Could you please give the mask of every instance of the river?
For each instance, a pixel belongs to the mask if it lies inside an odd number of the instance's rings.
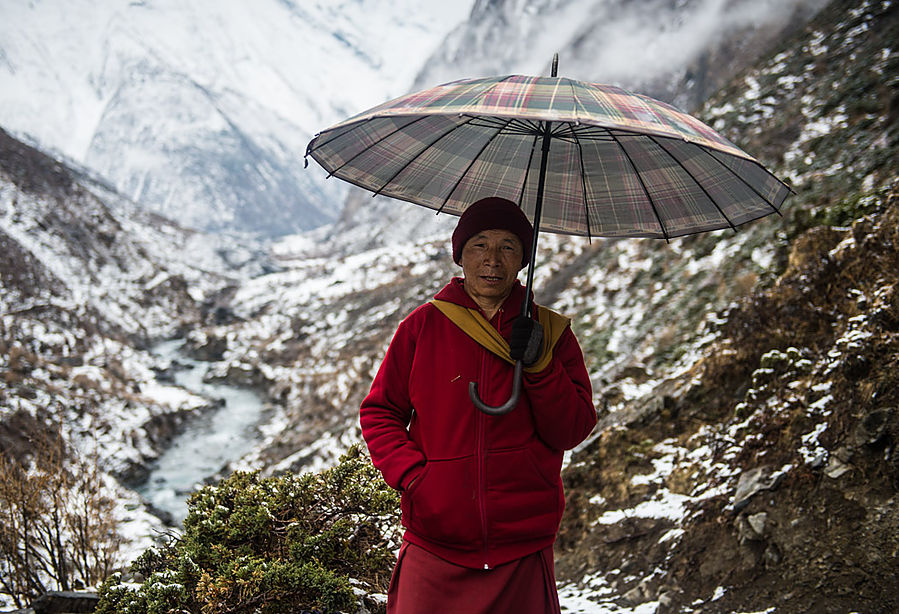
[[[153,348],[152,352],[165,360],[171,361],[175,384],[204,397],[223,400],[223,404],[217,409],[205,412],[188,421],[183,431],[175,437],[152,468],[147,481],[138,491],[157,508],[171,514],[175,522],[180,525],[187,514],[187,497],[207,478],[216,474],[226,465],[241,458],[252,450],[259,440],[257,426],[261,418],[264,404],[260,396],[248,388],[217,382],[205,382],[204,378],[209,368],[209,363],[191,358],[182,351],[184,339],[161,342]]]

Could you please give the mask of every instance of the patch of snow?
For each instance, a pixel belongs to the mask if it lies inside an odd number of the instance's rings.
[[[684,533],[684,530],[680,528],[674,528],[665,533],[662,537],[659,538],[659,543],[663,543],[669,541],[675,541],[681,537]]]
[[[776,250],[773,245],[768,245],[763,247],[758,247],[753,250],[751,254],[751,259],[761,270],[766,270],[770,269],[775,255]]]
[[[813,33],[813,38],[805,49],[812,55],[817,57],[827,52],[829,48],[824,43],[827,37],[825,32],[817,31]]]
[[[666,490],[657,493],[652,500],[640,502],[637,506],[627,509],[612,510],[605,513],[596,520],[595,524],[611,525],[631,517],[658,518],[668,519],[676,522],[682,519],[685,511],[684,504],[692,499],[687,496],[674,494]]]
[[[745,78],[746,88],[743,95],[745,100],[755,100],[759,98],[761,89],[758,80],[754,76],[750,75]]]
[[[599,572],[584,577],[578,584],[563,584],[558,589],[561,611],[566,614],[655,614],[660,606],[657,601],[648,602],[634,606],[621,606],[614,602],[619,596],[616,591],[608,582],[605,577],[605,572]]]
[[[809,119],[797,138],[785,152],[783,158],[786,163],[794,163],[801,155],[806,155],[806,164],[810,164],[814,152],[807,154],[805,145],[811,140],[828,135],[836,130],[845,129],[848,125],[847,120],[850,119],[841,105],[833,114],[822,117],[811,117],[811,110],[804,107],[803,111]]]
[[[798,451],[806,463],[816,465],[827,459],[829,454],[828,450],[821,445],[818,440],[819,436],[829,427],[825,421],[816,425],[812,431],[802,436],[802,444]]]

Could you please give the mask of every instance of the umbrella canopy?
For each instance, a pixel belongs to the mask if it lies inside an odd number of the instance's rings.
[[[457,215],[479,198],[498,195],[518,203],[533,221],[536,216],[544,137],[549,137],[540,229],[559,233],[590,236],[667,238],[740,225],[777,211],[791,191],[757,161],[703,123],[665,103],[609,85],[587,83],[560,77],[511,76],[455,81],[386,102],[321,132],[310,142],[306,152],[332,175],[374,192]]]
[[[388,101],[323,131],[312,139],[306,152],[331,174],[373,192],[459,215],[471,204],[485,197],[499,196],[518,203],[535,225],[525,296],[530,297],[539,230],[585,236],[666,238],[736,226],[778,211],[791,190],[746,153],[700,121],[660,101],[608,85],[586,83],[556,76],[558,56],[554,57],[551,77],[510,76],[456,81]],[[513,389],[509,401],[497,407],[487,406],[478,396],[476,382],[470,382],[470,396],[475,406],[493,416],[513,410],[521,392],[522,361],[516,363]],[[529,315],[530,300],[523,300],[522,316]]]

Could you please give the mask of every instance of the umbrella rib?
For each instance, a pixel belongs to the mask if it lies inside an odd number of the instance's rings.
[[[549,125],[550,137],[554,138],[565,132],[571,122],[558,120],[554,122],[546,122],[551,125]]]
[[[737,232],[737,228],[723,210],[705,188],[684,165],[680,160],[676,157],[652,135],[647,135],[649,139],[653,142],[673,160],[677,163],[680,167],[701,190],[718,211],[734,232]]]
[[[619,138],[610,132],[611,136],[628,161],[635,174],[659,224],[664,238],[666,242],[670,242],[670,237],[658,211],[656,205],[651,196],[644,182],[639,170],[630,155],[624,147]]]
[[[587,230],[588,242],[592,243],[592,234],[590,224],[590,219],[589,208],[587,200],[587,194],[586,171],[584,165],[582,146],[578,137],[576,127],[580,125],[580,120],[576,120],[573,127],[570,122],[564,123],[564,129],[567,129],[571,138],[577,146],[579,162],[581,167],[581,175],[584,204],[584,211]],[[580,106],[585,118],[589,115],[584,105],[580,102],[575,89],[574,82],[570,79],[566,79],[571,90],[572,100],[576,108]],[[563,130],[559,130],[557,138],[563,139],[568,135],[562,136]]]
[[[504,121],[494,117],[481,116],[466,114],[462,114],[473,119],[472,125],[494,128],[498,128],[508,134],[528,135],[539,134],[537,130],[532,124],[521,121],[514,118]]]
[[[413,162],[426,151],[450,133],[462,126],[467,124],[472,120],[470,119],[461,124],[452,124],[449,129],[440,134],[436,139],[427,144],[419,151],[415,154],[392,175],[378,190],[374,192],[373,197],[378,195],[398,176]]]
[[[305,156],[307,156],[318,149],[327,145],[355,129],[364,123],[370,122],[376,117],[368,117],[362,122],[346,125],[341,129],[335,133],[330,135],[330,138],[322,142],[318,143],[317,142],[313,148],[313,142],[311,141],[307,148]],[[323,134],[323,133],[316,136],[317,138]]]
[[[576,133],[572,130],[572,136],[578,148],[578,157],[581,168],[581,175],[584,203],[584,210],[587,229],[588,242],[592,243],[592,234],[590,224],[590,218],[587,197],[586,171],[584,165],[582,147]]]
[[[611,128],[604,126],[585,124],[574,126],[570,124],[567,126],[568,132],[560,133],[559,138],[567,138],[572,132],[579,132],[581,140],[610,140],[611,136],[613,132],[619,136],[630,136],[641,137],[650,136],[649,132],[625,129],[623,128]],[[655,134],[655,136],[671,138],[677,138],[670,135],[659,134]]]
[[[438,214],[442,212],[451,197],[480,156],[493,141],[502,131],[502,128],[496,130],[485,143],[478,152],[477,155],[473,156],[466,169],[459,176],[456,182],[448,193],[446,197],[437,212]],[[510,118],[505,125],[508,126],[512,121]]]
[[[570,79],[565,79],[568,83],[571,90],[571,94],[575,107],[579,107],[583,112],[583,117],[588,117],[590,115],[585,106],[579,99],[576,92],[574,84],[574,80]],[[580,126],[580,120],[576,118],[575,124]]]
[[[419,121],[425,120],[428,116],[421,116],[415,118],[411,121],[401,126],[396,128],[373,143],[369,146],[364,148],[337,167],[333,171],[329,171],[328,178],[334,175],[343,168],[348,165],[363,153],[370,152],[372,146],[376,145],[384,141],[398,132]]]
[[[553,134],[554,138],[571,142],[576,138],[585,141],[595,141],[612,142],[611,131],[607,128],[580,124],[574,125],[567,121],[560,130]],[[622,133],[626,135],[632,135],[629,133]],[[634,136],[641,136],[635,133]]]
[[[521,188],[519,195],[518,201],[519,207],[522,207],[522,203],[532,162],[533,162],[533,155],[537,147],[537,144],[539,139],[539,135],[534,135],[534,139],[529,156],[528,163],[525,170],[525,176]]]
[[[783,216],[782,212],[753,186],[727,165],[725,164],[705,146],[699,146],[700,149],[704,151],[724,168],[752,191],[777,214],[782,217]],[[750,161],[754,163],[762,168],[766,172],[770,174],[771,173],[755,160]]]
[[[543,136],[545,131],[543,127],[543,122],[531,119],[526,120],[521,123],[528,126],[535,135],[539,136]]]

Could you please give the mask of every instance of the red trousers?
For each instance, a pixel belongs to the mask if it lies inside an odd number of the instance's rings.
[[[401,547],[388,592],[387,614],[561,614],[555,583],[552,546],[525,557],[488,570],[471,569],[450,563],[413,544],[404,541]]]

